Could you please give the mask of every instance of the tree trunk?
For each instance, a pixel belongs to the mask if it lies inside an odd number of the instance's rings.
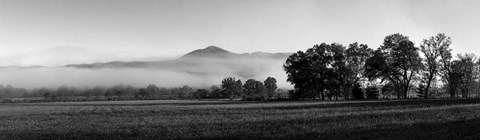
[[[431,86],[431,82],[433,79],[432,73],[427,82],[427,85],[425,89],[425,97],[423,98],[428,99],[429,91]]]
[[[325,100],[324,90],[322,88],[321,92],[322,100]]]
[[[456,90],[454,85],[451,84],[453,83],[449,83],[450,85],[449,84],[450,90],[449,88],[450,92],[449,90],[450,94],[450,98],[455,98],[455,90]]]

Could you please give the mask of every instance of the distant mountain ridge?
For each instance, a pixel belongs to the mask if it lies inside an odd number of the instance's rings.
[[[285,61],[286,59],[291,53],[268,53],[264,52],[244,53],[240,54],[231,52],[219,47],[215,46],[209,46],[203,49],[198,49],[188,53],[177,59],[172,60],[156,61],[114,61],[102,63],[78,64],[71,64],[65,65],[65,67],[84,68],[159,68],[164,67],[166,68],[178,65],[211,63],[214,59],[215,63],[222,62],[227,62],[234,59],[268,59],[281,60]],[[205,61],[207,58],[209,61]]]

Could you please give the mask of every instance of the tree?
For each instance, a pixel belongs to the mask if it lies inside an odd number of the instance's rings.
[[[347,92],[350,92],[350,88],[357,86],[358,82],[365,78],[365,68],[366,60],[370,57],[372,56],[373,50],[370,48],[365,44],[359,44],[356,42],[351,44],[350,44],[348,48],[345,52],[345,68],[343,71],[346,86]],[[352,91],[352,97],[353,95],[353,89]]]
[[[85,96],[87,99],[94,95],[94,93],[93,89],[89,88],[87,88],[83,90],[81,94],[81,96]]]
[[[408,40],[405,40],[400,42],[399,47],[395,47],[392,49],[393,61],[393,65],[391,66],[398,68],[398,69],[401,74],[400,83],[403,88],[402,90],[403,92],[404,99],[407,98],[408,91],[410,90],[411,86],[412,80],[416,73],[420,70],[422,66],[421,61],[422,61],[418,53],[418,48],[416,48],[412,42]]]
[[[311,97],[309,98],[315,99],[315,95],[317,95],[313,92],[316,90],[318,91],[319,86],[315,87],[313,81],[318,78],[316,77],[309,77],[315,75],[314,72],[314,68],[311,64],[312,60],[308,58],[308,57],[312,56],[302,51],[298,51],[298,52],[291,54],[287,59],[284,65],[283,66],[288,76],[287,81],[293,84],[295,89],[290,92],[292,97],[297,99],[302,98],[306,98]],[[322,90],[324,89],[319,89]]]
[[[96,86],[92,89],[93,95],[94,96],[103,96],[105,94],[106,88],[107,87]]]
[[[191,93],[193,92],[193,88],[192,88],[187,85],[182,86],[179,90],[178,95],[179,93],[179,98],[189,98]]]
[[[276,83],[277,83],[276,79],[272,77],[268,77],[264,82],[264,83],[266,90],[267,96],[269,99],[272,98],[272,97],[274,94],[277,88],[278,88]]]
[[[336,53],[339,47],[343,47],[337,43],[329,44],[323,43],[319,45],[315,45],[311,48],[310,48],[305,52],[299,51],[289,56],[286,61],[283,67],[287,74],[287,81],[293,83],[296,90],[290,93],[298,94],[297,93],[302,95],[301,98],[310,98],[315,99],[315,96],[325,101],[325,91],[329,89],[332,90],[329,85],[337,85],[332,82],[337,78],[338,78],[333,68],[334,63],[336,58],[341,58],[341,56]],[[298,97],[297,95],[294,96]]]
[[[50,101],[48,100],[51,99],[51,101],[56,101],[56,99],[57,95],[53,94],[52,93],[47,91],[48,92],[45,92],[43,96],[44,96],[44,100],[46,101]]]
[[[333,97],[342,97],[347,100],[351,95],[351,91],[354,84],[360,81],[363,77],[364,66],[372,51],[367,45],[355,43],[350,44],[347,50],[343,45],[336,43],[329,44],[323,43],[319,45],[315,45],[304,52],[300,51],[289,56],[284,65],[284,69],[286,72],[288,77],[287,81],[291,82],[294,86],[295,90],[290,91],[297,98],[311,98],[313,99],[318,98],[324,100],[327,96],[331,101]]]
[[[151,85],[148,85],[146,89],[146,93],[145,96],[150,98],[160,93],[160,89],[155,85],[153,84],[149,84]]]
[[[440,56],[440,63],[441,67],[440,72],[441,73],[445,83],[447,86],[447,91],[450,95],[451,98],[455,97],[456,92],[455,90],[456,88],[454,82],[455,82],[455,78],[457,75],[457,73],[454,73],[452,65],[452,56],[451,51],[453,50],[449,48],[449,47],[451,43],[451,38],[442,33],[439,33],[435,38],[437,45],[438,43],[439,48],[438,52]]]
[[[123,94],[124,95],[128,97],[134,97],[137,92],[138,92],[137,88],[134,87],[130,85],[126,85],[124,89]]]
[[[465,75],[462,70],[463,65],[461,61],[459,60],[454,60],[452,61],[451,61],[447,79],[446,88],[449,93],[451,98],[453,98],[457,97],[457,93],[461,91],[461,90],[463,79]]]
[[[230,100],[233,100],[234,96],[237,95],[241,95],[242,91],[242,84],[241,80],[237,80],[237,82],[234,77],[227,77],[222,80],[222,84],[221,86],[225,93],[226,93]]]
[[[197,89],[193,94],[194,98],[198,99],[207,98],[207,97],[209,93],[209,91],[205,89]]]
[[[147,96],[148,94],[146,89],[143,88],[141,89],[135,94],[135,98],[137,99],[141,97],[143,98]]]
[[[244,95],[245,93],[244,100],[255,99],[259,99],[263,101],[267,96],[266,95],[266,89],[262,82],[252,79],[248,79],[243,86],[244,90]]]
[[[63,97],[63,100],[66,100],[66,96],[68,95],[70,91],[68,87],[69,86],[63,85],[59,87],[58,87],[56,91],[56,94],[55,95],[60,98],[60,101]]]
[[[450,45],[450,43],[449,38],[445,37],[445,35],[441,33],[440,33],[435,36],[423,40],[420,46],[420,50],[424,55],[425,56],[424,63],[426,73],[423,74],[425,78],[422,84],[426,84],[421,88],[425,88],[421,91],[426,92],[422,94],[424,98],[428,98],[432,82],[440,71],[440,65],[441,51]]]
[[[125,86],[123,85],[117,85],[111,88],[111,90],[112,94],[110,95],[114,95],[118,97],[116,98],[119,99],[123,96],[122,95],[126,94],[125,93]]]
[[[352,95],[354,100],[360,100],[364,99],[364,93],[361,88],[360,84],[355,84],[352,90]]]
[[[419,57],[418,50],[411,41],[407,37],[397,33],[385,37],[383,45],[379,49],[373,53],[372,57],[369,58],[366,63],[366,70],[365,74],[370,80],[380,78],[382,82],[387,81],[395,87],[397,96],[399,98],[407,98],[408,93],[411,87],[412,82],[413,78],[420,69],[422,65],[421,64],[421,58]]]
[[[221,96],[221,90],[218,86],[214,85],[210,87],[210,91],[211,93],[209,97],[210,98],[220,98]]]
[[[471,53],[468,53],[464,54],[458,54],[458,58],[460,59],[457,64],[458,66],[458,70],[457,70],[461,75],[459,81],[460,79],[460,90],[462,94],[462,97],[467,98],[468,98],[470,93],[471,93],[474,86],[475,78],[474,70],[475,64],[475,62],[477,58],[475,54]]]
[[[113,89],[107,89],[104,94],[104,96],[108,98],[109,100],[110,98],[110,97],[114,95],[114,91],[111,90]]]
[[[418,97],[423,98],[428,98],[426,97],[428,93],[427,91],[426,93],[426,88],[425,84],[422,83],[418,85],[420,86],[417,87],[417,91],[416,92]]]
[[[350,83],[352,78],[355,74],[355,73],[351,68],[347,66],[345,50],[345,47],[340,44],[334,43],[330,45],[332,53],[333,58],[330,66],[329,67],[330,71],[329,76],[325,76],[329,79],[327,79],[328,91],[328,97],[331,101],[335,96],[337,100],[339,96],[343,96],[344,98],[348,98],[350,91],[351,93],[351,88],[353,85],[353,83]]]

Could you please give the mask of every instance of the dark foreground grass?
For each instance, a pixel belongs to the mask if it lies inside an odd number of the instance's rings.
[[[275,102],[267,103],[245,102],[211,101],[123,101],[101,102],[61,103],[15,104],[0,105],[0,139],[480,139],[480,99],[457,100],[418,100],[396,101],[353,101],[331,102]]]

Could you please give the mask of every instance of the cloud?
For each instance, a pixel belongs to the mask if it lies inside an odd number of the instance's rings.
[[[200,88],[206,88],[212,85],[220,85],[223,78],[232,76],[240,79],[244,81],[251,78],[262,81],[271,76],[276,78],[280,88],[290,88],[290,84],[286,82],[286,75],[281,66],[282,61],[276,60],[236,60],[237,66],[219,64],[213,65],[206,64],[190,65],[184,65],[176,67],[162,68],[113,68],[89,69],[62,67],[23,68],[4,68],[0,69],[0,84],[7,85],[11,85],[15,87],[29,88],[50,87],[54,88],[62,85],[66,85],[78,87],[91,87],[99,85],[104,86],[111,86],[121,84],[126,84],[138,87],[144,87],[150,84],[154,84],[163,87],[177,87],[185,85]]]

